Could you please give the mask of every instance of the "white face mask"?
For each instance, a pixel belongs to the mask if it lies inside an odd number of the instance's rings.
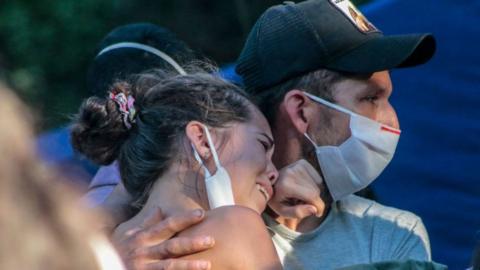
[[[228,173],[225,168],[222,167],[219,161],[218,156],[211,138],[208,128],[204,126],[205,133],[213,156],[216,167],[216,172],[212,175],[208,169],[204,164],[198,153],[192,144],[193,152],[196,159],[204,169],[205,173],[205,181],[207,194],[209,202],[210,209],[214,209],[222,206],[235,205],[235,203],[231,184],[231,180]]]
[[[308,93],[304,93],[312,100],[339,111],[350,115],[350,124],[351,136],[339,146],[319,146],[305,133],[306,138],[315,146],[317,158],[325,180],[333,199],[337,201],[366,187],[376,179],[392,159],[399,139],[400,130],[387,126],[363,116],[357,114],[349,110]]]

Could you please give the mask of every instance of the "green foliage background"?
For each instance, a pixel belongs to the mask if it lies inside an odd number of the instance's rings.
[[[258,16],[268,7],[283,2],[275,0],[135,0],[3,0],[0,4],[0,77],[13,87],[18,93],[35,111],[39,122],[39,129],[56,127],[68,121],[70,116],[76,111],[82,99],[88,95],[85,86],[85,79],[88,66],[94,55],[96,45],[106,33],[118,25],[135,22],[151,22],[168,28],[194,48],[220,64],[234,61],[238,55],[248,32]],[[369,0],[352,1],[360,5]]]

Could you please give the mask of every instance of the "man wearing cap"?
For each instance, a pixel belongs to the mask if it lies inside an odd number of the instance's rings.
[[[285,269],[332,269],[357,264],[409,259],[429,261],[431,257],[428,236],[420,218],[411,213],[384,206],[352,194],[369,185],[385,168],[393,156],[400,133],[398,120],[389,100],[392,88],[388,70],[399,67],[409,67],[428,62],[435,50],[435,41],[431,35],[385,36],[372,24],[347,0],[311,0],[295,4],[290,2],[270,8],[258,20],[253,28],[238,60],[237,71],[243,79],[247,91],[255,97],[270,123],[276,143],[276,150],[273,158],[276,166],[282,168],[283,179],[275,185],[275,196],[268,205],[276,212],[265,215],[265,221],[272,231],[273,239]],[[312,203],[313,197],[322,197],[324,207]]]
[[[432,57],[435,50],[435,41],[431,35],[425,34],[394,36],[385,36],[372,24],[347,0],[312,0],[296,4],[288,3],[270,8],[257,21],[250,34],[238,60],[237,71],[242,77],[247,91],[257,98],[260,107],[271,124],[276,146],[273,159],[278,169],[303,159],[307,160],[305,171],[311,165],[318,174],[312,174],[297,181],[313,178],[320,188],[325,207],[322,212],[302,219],[282,216],[282,205],[291,201],[281,182],[276,184],[276,196],[268,205],[281,216],[273,218],[267,215],[265,220],[274,233],[272,237],[286,269],[331,269],[356,264],[383,261],[413,259],[427,261],[431,258],[428,236],[420,218],[411,213],[383,206],[373,201],[358,197],[352,194],[367,187],[385,168],[393,156],[400,134],[398,119],[389,101],[392,89],[388,70],[399,67],[409,67],[425,63]]]

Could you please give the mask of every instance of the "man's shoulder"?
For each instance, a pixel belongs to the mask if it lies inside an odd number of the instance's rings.
[[[367,235],[374,250],[376,261],[384,260],[401,259],[431,260],[430,246],[428,234],[420,217],[410,212],[383,205],[371,200],[352,195],[343,200],[339,201],[336,208],[337,218],[343,223],[348,224],[349,228]]]
[[[385,206],[375,201],[354,195],[350,195],[337,203],[338,214],[343,215],[352,215],[358,218],[359,221],[372,221],[387,221],[381,223],[389,224],[406,228],[411,229],[422,223],[421,218],[411,212],[391,207]]]

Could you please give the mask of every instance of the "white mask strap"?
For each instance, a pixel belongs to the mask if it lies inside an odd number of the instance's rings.
[[[167,54],[153,47],[144,44],[132,42],[119,42],[121,43],[116,43],[109,46],[108,46],[101,51],[97,54],[97,57],[109,51],[122,48],[132,48],[146,51],[155,55],[156,55],[161,58],[172,66],[178,73],[182,75],[186,75],[187,74],[183,68],[173,59]]]
[[[317,102],[329,107],[341,112],[354,116],[362,118],[367,119],[370,121],[377,123],[382,126],[382,130],[397,134],[400,134],[400,130],[389,126],[378,122],[367,117],[360,115],[340,106],[336,104],[330,102],[311,94],[310,94],[306,92],[303,93],[311,99]]]
[[[355,114],[355,113],[336,104],[330,102],[318,97],[306,92],[303,93],[311,99],[326,106],[336,110],[350,115]]]
[[[210,177],[211,175],[207,168],[204,164],[198,153],[193,144],[192,145],[191,143],[194,154],[194,156],[197,161],[204,169],[205,173],[205,177]]]
[[[304,135],[317,149],[318,146],[317,145],[307,133],[304,133]]]
[[[207,137],[208,143],[209,143],[212,154],[213,157],[216,165],[217,169],[221,167],[217,153],[215,149],[215,147],[211,138],[211,136],[209,132],[208,127],[204,126],[204,129]]]

